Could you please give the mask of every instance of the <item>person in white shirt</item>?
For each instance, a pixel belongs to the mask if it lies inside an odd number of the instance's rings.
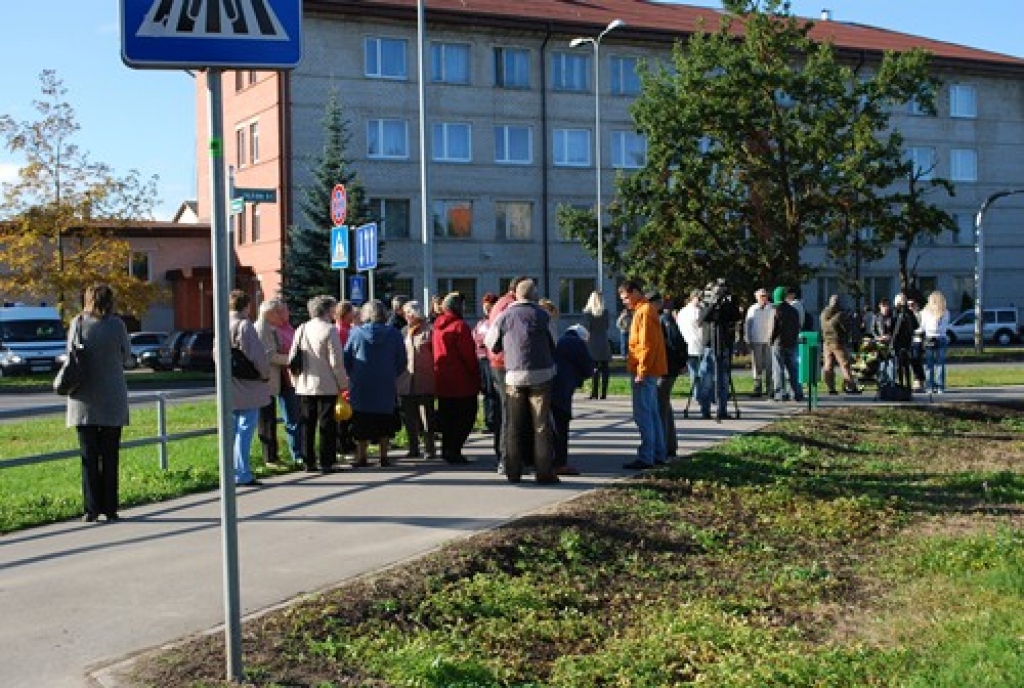
[[[770,339],[774,321],[774,308],[770,301],[768,292],[763,287],[754,292],[755,302],[747,310],[744,325],[744,335],[751,354],[752,374],[754,384],[752,396],[761,397],[763,390],[770,394],[773,389],[771,344]]]
[[[699,317],[699,304],[702,290],[694,290],[690,294],[686,305],[678,313],[676,318],[677,324],[682,335],[687,344],[687,367],[690,378],[692,394],[696,399],[697,380],[700,361],[704,348],[702,330]]]

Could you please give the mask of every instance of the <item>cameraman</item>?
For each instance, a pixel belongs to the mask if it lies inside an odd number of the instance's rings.
[[[850,316],[840,308],[838,295],[832,294],[829,299],[828,304],[820,315],[823,344],[823,357],[822,376],[830,395],[838,394],[835,382],[835,368],[837,363],[843,377],[845,394],[858,394],[862,392],[853,380],[850,370],[850,358],[847,346],[850,336]]]
[[[704,351],[699,370],[700,387],[697,396],[703,418],[711,419],[711,401],[717,401],[717,419],[728,419],[727,407],[731,369],[731,360],[735,343],[735,326],[742,316],[732,297],[724,280],[720,278],[706,287],[698,307],[698,322],[701,326]]]

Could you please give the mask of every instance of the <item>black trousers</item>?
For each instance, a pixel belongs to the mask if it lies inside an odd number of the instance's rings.
[[[337,423],[334,418],[334,406],[336,402],[336,395],[300,395],[301,422],[303,430],[304,455],[307,468],[316,468],[317,458],[321,469],[332,467],[336,460],[337,442]],[[316,443],[317,433],[320,437],[319,447]]]
[[[257,432],[262,448],[262,456],[264,463],[277,463],[279,459],[277,432],[277,397],[271,397],[270,403],[260,408],[258,421]]]
[[[82,461],[82,484],[85,512],[90,515],[103,514],[109,517],[117,514],[119,503],[118,495],[119,485],[119,451],[122,428],[117,426],[83,425],[77,427],[77,431]]]
[[[553,465],[554,469],[565,467],[568,463],[569,430],[571,418],[571,413],[558,408],[552,407],[552,443],[554,456]]]
[[[610,372],[609,361],[594,361],[595,371],[592,378],[592,388],[590,396],[591,399],[606,399],[609,382]]]
[[[495,400],[498,406],[496,410],[496,424],[494,430],[494,450],[497,460],[500,462],[505,460],[507,453],[508,421],[508,397],[505,382],[506,372],[505,368],[496,368],[492,367],[491,372],[496,394]]]
[[[441,434],[441,456],[447,461],[463,459],[463,448],[474,426],[478,408],[477,395],[470,397],[438,397],[436,422]]]

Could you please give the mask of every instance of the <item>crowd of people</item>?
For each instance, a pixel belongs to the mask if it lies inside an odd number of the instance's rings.
[[[553,483],[580,472],[568,459],[574,394],[589,380],[591,400],[607,399],[612,355],[611,316],[599,291],[591,293],[579,321],[559,333],[557,307],[539,296],[535,281],[517,276],[503,295],[485,294],[479,303],[483,315],[472,329],[466,322],[466,299],[458,292],[433,298],[426,309],[417,301],[395,296],[389,309],[376,299],[360,306],[322,294],[308,300],[306,320],[294,329],[287,304],[278,298],[262,302],[252,322],[249,295],[238,289],[229,294],[234,477],[236,485],[259,485],[250,465],[251,441],[258,436],[264,464],[282,464],[277,433],[283,427],[289,458],[311,472],[330,472],[346,457],[353,468],[368,467],[373,444],[381,467],[392,465],[391,440],[403,426],[409,439],[405,458],[438,458],[453,465],[470,462],[463,452],[482,402],[484,431],[492,434],[497,470],[516,483],[532,467],[537,483]],[[616,323],[630,380],[633,417],[641,435],[635,458],[623,466],[638,471],[665,463],[679,451],[671,391],[684,369],[691,379],[691,394],[703,418],[727,419],[732,388],[731,367],[738,345],[750,352],[753,396],[800,402],[806,397],[797,372],[798,337],[814,325],[795,288],[757,289],[744,313],[722,280],[690,293],[681,308],[627,279],[617,288],[622,308]],[[880,382],[935,393],[944,393],[948,316],[944,294],[934,291],[923,309],[902,293],[860,313],[844,310],[837,295],[831,295],[819,318],[822,343],[821,375],[829,394],[838,394],[837,368],[846,394],[861,393],[855,354],[872,353],[870,372]],[[85,350],[85,383],[68,397],[68,425],[77,429],[82,452],[85,521],[117,520],[118,451],[121,428],[128,423],[127,392],[122,369],[131,352],[123,322],[114,316],[114,295],[108,285],[97,285],[86,292],[84,312],[70,324],[68,342]],[[338,417],[339,399],[352,414]]]

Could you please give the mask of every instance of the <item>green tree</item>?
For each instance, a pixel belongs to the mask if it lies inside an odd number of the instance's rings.
[[[40,76],[42,98],[32,103],[39,117],[34,121],[17,121],[9,115],[0,116],[0,132],[9,151],[24,156],[25,162],[14,182],[4,184],[0,253],[0,291],[5,299],[54,300],[65,315],[79,306],[85,288],[95,282],[107,282],[116,290],[121,311],[139,316],[162,294],[157,286],[129,275],[130,247],[119,235],[120,230],[141,219],[152,219],[152,200],[156,195],[157,177],[144,178],[136,169],[119,178],[107,164],[93,162],[73,141],[80,128],[63,83],[53,70],[45,70]]]
[[[336,184],[345,184],[347,196],[346,224],[352,227],[381,219],[371,216],[365,191],[346,152],[351,137],[336,91],[329,93],[323,122],[324,144],[323,151],[313,159],[311,166],[313,184],[300,189],[298,205],[304,222],[289,227],[282,274],[282,293],[295,318],[305,318],[307,299],[318,294],[339,294],[340,271],[332,268],[329,261],[332,220],[330,216],[331,193]],[[375,290],[378,294],[386,292],[393,275],[386,264],[379,260],[379,268],[375,272]],[[354,254],[345,273],[345,278],[355,273]],[[385,244],[381,242],[378,256],[383,257]]]
[[[832,261],[844,266],[853,252],[863,261],[877,258],[885,249],[885,232],[865,233],[860,229],[885,226],[889,206],[883,191],[903,176],[902,137],[889,126],[890,107],[914,99],[930,102],[934,89],[925,52],[888,53],[870,74],[859,65],[842,63],[831,45],[810,39],[811,24],[792,16],[788,2],[777,0],[733,0],[723,3],[729,12],[714,31],[700,26],[685,45],[676,44],[670,65],[643,65],[642,91],[632,110],[636,128],[648,138],[647,165],[636,174],[618,178],[616,199],[608,205],[614,231],[607,233],[605,250],[614,270],[640,278],[674,295],[722,276],[741,289],[759,285],[803,283],[814,271],[800,259],[809,235],[825,236]],[[585,247],[594,247],[592,216],[563,208],[558,218],[568,234],[582,238]]]

